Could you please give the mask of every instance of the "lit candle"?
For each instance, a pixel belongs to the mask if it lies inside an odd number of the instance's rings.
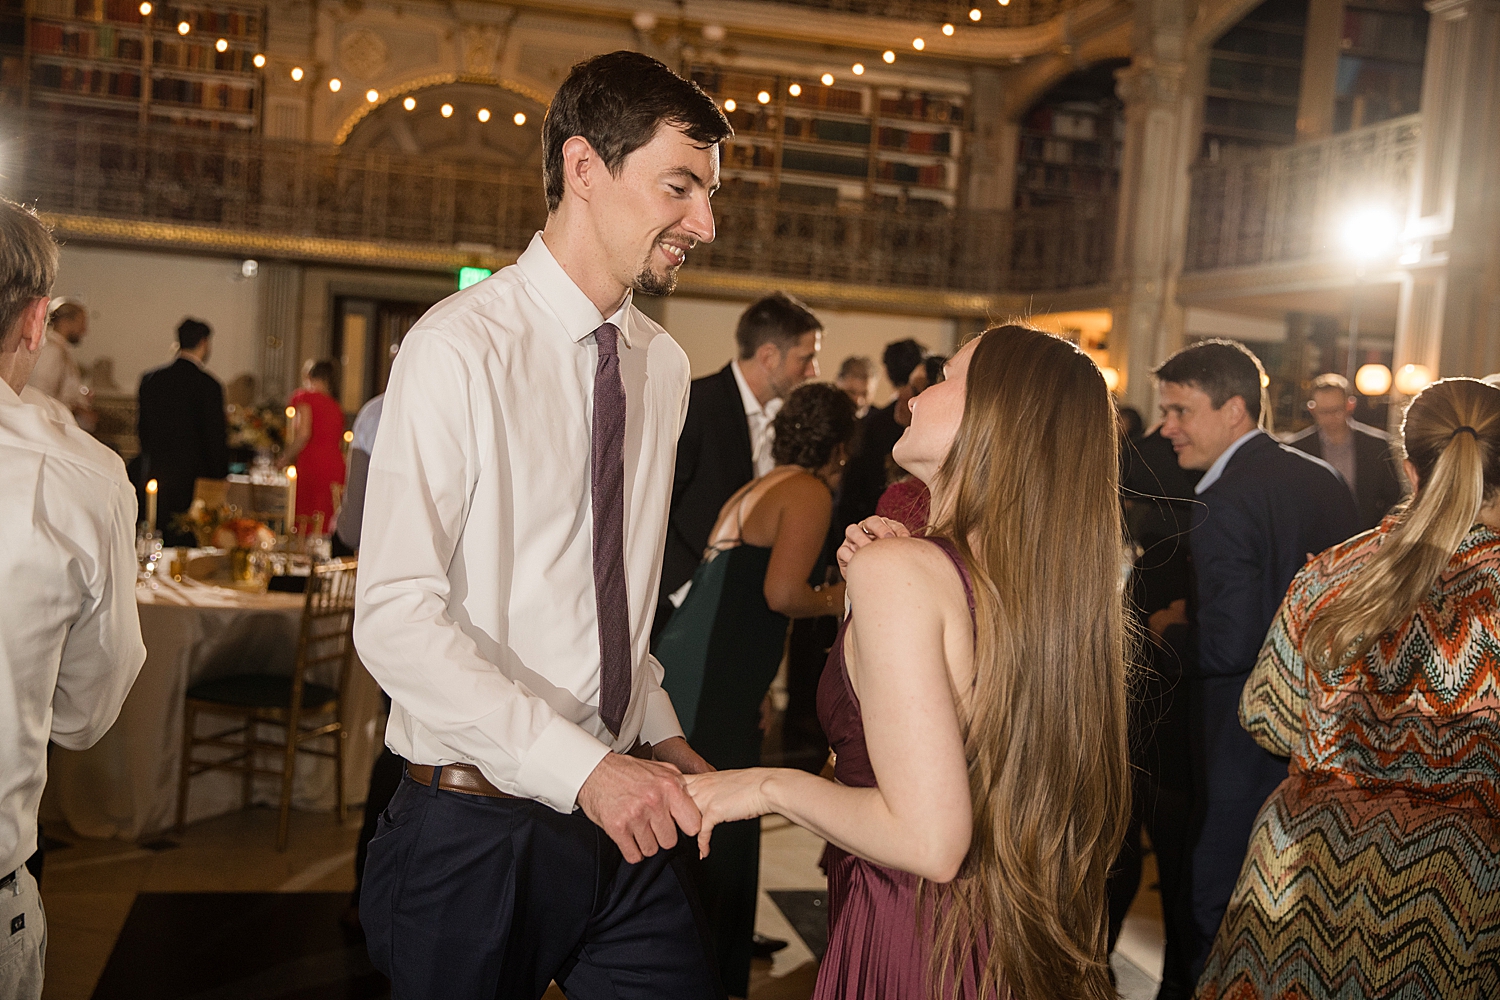
[[[157,515],[157,505],[158,483],[157,479],[150,479],[146,485],[147,507],[147,516],[148,532],[154,533],[156,529]]]
[[[286,474],[288,482],[287,503],[287,509],[285,523],[285,530],[288,535],[294,532],[296,521],[296,504],[297,470],[294,464],[286,467]]]

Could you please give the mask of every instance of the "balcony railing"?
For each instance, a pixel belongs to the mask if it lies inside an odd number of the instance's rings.
[[[948,0],[778,0],[784,3],[836,12],[938,23],[945,22],[970,26],[969,11],[977,4]],[[991,28],[1026,27],[1043,23],[1082,4],[1085,0],[1010,0],[1003,6],[985,6],[981,26]]]
[[[208,227],[231,232],[494,250],[498,254],[519,252],[546,220],[539,178],[478,166],[217,133],[87,121],[30,120],[12,131],[6,194],[60,214]],[[1021,211],[920,211],[865,205],[814,206],[725,190],[714,201],[719,238],[693,251],[689,267],[848,284],[977,293],[1019,293],[1099,286],[1107,280],[1115,212],[1112,200]]]
[[[1320,141],[1273,150],[1228,165],[1198,167],[1193,174],[1185,271],[1192,272],[1314,260],[1329,257],[1336,251],[1340,221],[1351,209],[1374,204],[1388,208],[1397,219],[1404,219],[1411,192],[1421,117],[1414,114]]]

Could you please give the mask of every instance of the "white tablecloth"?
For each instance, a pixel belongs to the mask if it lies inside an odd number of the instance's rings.
[[[43,818],[64,821],[77,833],[90,837],[141,840],[166,829],[175,822],[186,689],[199,681],[236,673],[291,673],[304,598],[301,594],[239,592],[189,581],[179,584],[165,577],[136,590],[147,659],[114,725],[96,746],[80,753],[54,748],[42,810]],[[346,796],[349,801],[362,801],[370,768],[384,731],[377,727],[383,712],[379,689],[355,658],[346,697]],[[192,822],[241,808],[240,774],[209,771],[190,783],[187,819]],[[294,786],[294,808],[332,810],[335,804],[334,762],[300,754]],[[279,778],[256,776],[253,802],[275,806],[279,798]],[[199,716],[199,733],[204,736],[230,724],[227,718]],[[262,766],[280,766],[273,754],[263,754]],[[313,680],[333,685],[337,677],[314,674]],[[268,738],[281,730],[266,725],[262,730]],[[209,748],[198,748],[200,757],[212,752]]]

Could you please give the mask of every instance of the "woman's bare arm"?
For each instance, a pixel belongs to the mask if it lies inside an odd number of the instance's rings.
[[[774,540],[764,584],[764,596],[770,609],[794,618],[842,614],[845,591],[843,584],[814,588],[808,580],[824,546],[832,511],[832,498],[827,488],[811,476],[799,474],[774,487],[757,506],[768,505],[777,508]]]
[[[310,440],[312,432],[312,414],[310,406],[299,403],[295,408],[295,414],[293,418],[290,433],[282,451],[281,462],[283,466],[293,464],[300,453]]]

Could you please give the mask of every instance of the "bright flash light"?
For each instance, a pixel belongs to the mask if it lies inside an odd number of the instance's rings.
[[[950,36],[954,35],[955,31],[954,25],[950,23],[946,23],[942,25],[942,33],[946,36]]]
[[[855,63],[851,68],[852,73],[855,75],[862,75],[865,71],[865,66],[861,63]]]
[[[895,60],[895,53],[891,50],[887,50],[882,53],[882,58],[885,63],[892,64]]]
[[[802,89],[799,83],[795,83],[790,84],[788,90],[790,96],[797,97],[801,95]]]
[[[219,38],[215,44],[215,50],[221,53],[226,52],[229,46],[226,38]]]
[[[300,82],[304,76],[304,70],[300,67],[293,67],[290,72],[291,79],[295,82]]]
[[[912,40],[912,47],[918,51],[922,51],[925,47],[925,40],[919,37]]]
[[[760,104],[764,105],[769,103],[771,99],[769,92],[762,90],[757,95],[757,100]]]
[[[971,21],[978,22],[982,17],[982,12],[977,8],[971,8],[969,12],[969,17]]]
[[[828,73],[823,73],[820,79],[821,83],[825,86],[831,86],[834,82],[834,78],[832,74]]]
[[[1118,369],[1114,367],[1106,366],[1100,369],[1104,379],[1108,391],[1113,392],[1118,390],[1120,383],[1120,374]]]
[[[1395,373],[1394,384],[1397,391],[1406,395],[1416,395],[1432,384],[1434,380],[1431,372],[1426,366],[1419,364],[1405,364]]]
[[[737,103],[733,98],[724,100],[724,110],[727,112],[734,112],[737,108]]]
[[[1383,364],[1373,363],[1361,366],[1356,373],[1355,380],[1356,389],[1362,394],[1368,396],[1378,396],[1386,394],[1390,390],[1392,383],[1392,374],[1389,368]]]
[[[523,126],[526,124],[527,118],[523,112],[517,112],[513,117],[513,121],[516,126]]]
[[[407,112],[414,111],[417,103],[414,97],[407,96],[403,101],[403,107]]]
[[[153,8],[151,2],[142,2],[139,7],[139,11],[142,16],[149,16],[151,13]]]
[[[353,434],[352,430],[344,432],[343,439],[346,444],[352,444],[353,440]]]
[[[476,117],[481,123],[485,123],[489,121],[491,116],[490,110],[486,108],[482,108],[478,110]]]
[[[191,28],[190,24],[186,21],[181,21],[177,26],[177,30],[180,35],[186,36],[190,32]]]
[[[374,89],[367,90],[365,97],[367,101],[372,104],[377,103],[379,99],[379,95],[378,91]]]
[[[260,53],[256,53],[253,58],[253,64],[258,68],[263,68],[266,64],[266,57]]]
[[[336,93],[342,88],[341,80],[337,78],[329,79],[328,86],[330,91]]]
[[[1393,212],[1382,206],[1367,206],[1355,210],[1346,217],[1342,230],[1343,243],[1350,255],[1361,261],[1367,261],[1385,254],[1393,248],[1399,234],[1399,225]]]
[[[441,106],[440,111],[442,117],[449,118],[453,115],[454,109],[451,104],[446,103]]]

